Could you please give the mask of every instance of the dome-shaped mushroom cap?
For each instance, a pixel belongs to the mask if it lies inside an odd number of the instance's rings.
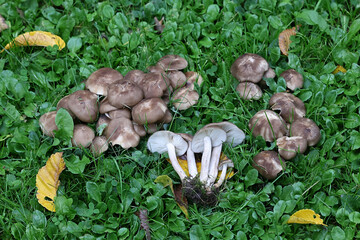
[[[91,151],[95,156],[99,156],[102,153],[108,150],[108,143],[106,137],[102,136],[98,136],[94,138],[90,147]]]
[[[195,88],[195,83],[197,83],[200,87],[203,81],[203,80],[202,76],[198,73],[193,71],[189,71],[185,73],[186,78],[186,82],[185,87],[189,89],[194,90]]]
[[[253,158],[253,167],[258,170],[259,173],[264,177],[270,180],[274,179],[276,178],[278,173],[285,169],[286,165],[285,163],[278,155],[275,151],[262,151]]]
[[[234,124],[230,122],[224,121],[223,122],[213,123],[208,124],[204,127],[214,127],[212,126],[218,127],[225,131],[226,135],[226,139],[225,142],[229,143],[233,147],[234,147],[240,144],[244,141],[245,137],[245,133]]]
[[[204,138],[208,136],[211,140],[211,144],[213,148],[214,147],[218,146],[226,141],[226,132],[222,129],[220,127],[214,126],[208,126],[206,125],[198,131],[196,133],[193,138],[191,147],[192,147],[193,152],[197,153],[205,151],[204,150]]]
[[[59,100],[57,104],[57,110],[60,110],[58,109],[63,108],[67,110],[73,119],[74,118],[76,117],[74,113],[70,110],[69,105],[70,95],[68,95],[64,97]]]
[[[198,103],[199,95],[195,90],[191,90],[185,87],[182,88],[178,89],[173,96],[173,106],[178,109],[180,110],[184,110],[188,109],[192,106]]]
[[[303,153],[306,151],[307,147],[307,140],[304,138],[300,136],[290,137],[285,136],[280,138],[276,141],[278,148],[278,149],[280,156],[286,160],[289,160],[295,157],[297,153]]]
[[[145,99],[140,102],[132,108],[132,120],[139,124],[147,124],[156,123],[160,121],[164,118],[165,115],[167,110],[168,110],[166,105],[165,104],[162,99],[158,98],[152,98],[148,99]]]
[[[292,123],[291,128],[291,136],[301,136],[307,140],[308,146],[313,146],[317,144],[320,140],[321,139],[321,135],[319,127],[317,126],[315,122],[310,119],[306,118],[300,118],[298,119]]]
[[[56,114],[58,112],[54,111],[52,111],[42,115],[39,120],[39,124],[42,131],[44,135],[51,137],[54,137],[54,131],[58,130],[58,128],[55,122]]]
[[[96,131],[99,135],[103,135],[105,131],[106,127],[107,127],[111,120],[112,119],[110,119],[105,115],[100,115],[96,124]]]
[[[249,127],[252,131],[253,136],[256,137],[260,135],[261,136],[268,142],[271,142],[280,137],[287,135],[287,130],[285,121],[279,116],[274,112],[270,110],[262,110],[258,112],[251,118],[249,123]]]
[[[176,154],[178,156],[182,155],[187,151],[188,145],[186,141],[179,135],[169,131],[158,131],[151,135],[148,140],[147,144],[147,148],[152,152],[157,152],[161,154],[165,152],[168,152],[167,144],[170,143],[174,145]]]
[[[114,106],[112,106],[109,102],[107,97],[105,97],[100,103],[99,112],[102,114],[112,111],[117,110],[118,108]]]
[[[98,102],[98,98],[96,94],[91,92],[87,90],[80,90],[71,94],[69,98],[69,106],[70,110],[74,113],[77,118],[83,122],[90,123],[94,122],[97,118],[97,116],[99,112]]]
[[[112,119],[109,123],[105,131],[106,138],[107,138],[109,142],[113,145],[120,145],[122,148],[127,149],[131,147],[135,147],[139,144],[140,138],[140,137],[135,131],[133,127],[132,121],[126,118],[115,118],[117,119]]]
[[[188,63],[185,59],[177,55],[166,55],[159,60],[157,64],[159,66],[166,71],[177,70],[181,70],[187,67]]]
[[[129,71],[124,77],[124,81],[125,80],[131,81],[137,84],[139,84],[143,79],[145,75],[145,73],[143,71],[139,70],[133,70]]]
[[[262,57],[256,54],[248,53],[245,54],[240,56],[232,65],[230,70],[232,75],[238,80],[241,82],[245,82],[246,81],[255,83],[259,82],[262,78],[265,72],[269,69],[269,65],[267,61]]]
[[[270,68],[264,73],[263,77],[266,78],[271,78],[272,79],[276,77],[276,75],[275,71],[271,68]]]
[[[239,94],[242,99],[248,100],[252,99],[257,100],[261,98],[263,93],[262,92],[261,88],[256,84],[249,82],[242,82],[237,86],[236,90]]]
[[[150,73],[146,73],[143,78],[141,82],[139,82],[139,87],[143,90],[145,99],[150,98],[158,98],[162,97],[165,93],[169,91],[171,87],[171,85],[169,81],[165,76],[166,75],[156,72],[152,72]]]
[[[95,133],[93,129],[88,126],[84,124],[76,124],[75,126],[74,124],[73,137],[71,140],[71,141],[74,146],[83,147],[85,148],[90,146],[90,145],[95,137]]]
[[[108,88],[108,95],[107,97],[110,104],[118,108],[129,107],[131,107],[135,105],[139,102],[144,98],[144,95],[142,89],[135,83],[131,81],[127,80],[122,80],[124,81],[114,83],[109,85]]]
[[[168,71],[166,74],[166,76],[169,80],[170,83],[173,88],[173,89],[177,89],[185,85],[187,79],[184,73],[180,71],[176,70],[171,70],[173,71]]]
[[[106,96],[107,94],[107,86],[124,78],[123,77],[119,72],[111,68],[101,68],[96,71],[92,73],[89,77],[86,82],[86,88],[90,91],[96,94]]]
[[[146,136],[146,132],[147,133],[145,128],[144,125],[140,125],[135,122],[133,122],[133,126],[136,133],[141,137],[142,137]]]
[[[285,79],[287,88],[288,88],[293,91],[297,88],[302,88],[303,86],[303,76],[299,73],[293,69],[290,69],[285,71],[280,74],[280,77],[282,77]]]
[[[305,104],[297,97],[290,93],[280,92],[281,93],[276,93],[270,98],[269,103],[270,106],[272,110],[277,111],[275,110],[280,111],[280,115],[285,121],[290,123],[297,119],[305,117],[306,111]]]
[[[126,118],[131,119],[131,114],[129,109],[125,108],[123,109],[119,109],[115,110],[105,113],[105,117],[106,115],[109,119],[113,119],[122,117]]]

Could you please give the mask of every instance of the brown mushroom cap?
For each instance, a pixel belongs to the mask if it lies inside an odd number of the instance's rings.
[[[123,76],[117,71],[111,68],[101,68],[96,71],[92,73],[89,77],[86,82],[86,88],[93,93],[106,96],[107,94],[107,86],[117,81],[123,80]]]
[[[166,73],[166,77],[168,78],[171,85],[174,89],[177,89],[185,85],[187,79],[184,73],[180,71],[176,70],[171,70],[173,71],[169,71]]]
[[[115,110],[105,113],[105,114],[109,119],[113,119],[122,117],[126,118],[131,119],[131,114],[129,109],[125,108],[123,109],[119,109]]]
[[[198,73],[193,71],[188,71],[190,72],[186,72],[185,75],[187,80],[186,81],[185,87],[186,87],[191,90],[194,90],[195,88],[195,83],[197,83],[200,87],[203,81],[203,80],[202,76]]]
[[[275,110],[280,111],[280,115],[285,121],[290,123],[297,119],[305,117],[306,111],[306,109],[304,103],[297,97],[290,93],[281,92],[275,94],[271,97],[269,101],[269,105],[270,105],[272,110],[277,111]]]
[[[161,97],[168,91],[169,91],[171,85],[170,84],[169,80],[162,74],[157,72],[152,72],[154,73],[146,73],[143,78],[141,82],[139,83],[139,87],[143,90],[144,94],[144,98],[157,98]]]
[[[303,76],[299,73],[293,69],[290,69],[285,71],[280,74],[280,77],[282,77],[285,79],[287,88],[288,88],[293,91],[297,88],[302,88],[303,86]]]
[[[135,147],[139,144],[140,138],[140,137],[134,130],[132,121],[126,118],[117,118],[111,120],[105,132],[106,137],[109,141],[111,143],[114,145],[120,145],[122,148],[127,149],[131,147]]]
[[[280,137],[287,135],[287,130],[285,121],[279,116],[274,112],[270,110],[262,110],[258,112],[251,118],[249,123],[249,127],[252,131],[253,136],[255,137],[261,135],[267,142],[271,142]]]
[[[134,129],[137,134],[141,137],[144,137],[146,134],[147,133],[145,128],[144,125],[140,125],[135,122],[132,122],[133,124]]]
[[[160,123],[169,123],[171,122],[173,118],[171,112],[167,109],[165,112],[165,114],[163,118],[161,118],[163,119],[158,122]]]
[[[77,124],[74,126],[73,137],[71,140],[71,141],[74,146],[83,147],[85,148],[90,146],[90,145],[95,137],[95,133],[93,129],[88,126],[84,124]]]
[[[131,107],[135,105],[139,102],[144,98],[144,95],[142,89],[135,83],[128,80],[122,80],[124,81],[114,83],[109,85],[108,88],[108,95],[107,97],[110,104],[118,108],[129,107]]]
[[[103,99],[100,103],[99,112],[102,114],[115,110],[119,109],[118,108],[114,106],[112,106],[109,102],[107,97]]]
[[[91,92],[87,90],[80,90],[73,93],[69,96],[69,106],[70,110],[74,113],[77,118],[83,122],[90,123],[94,122],[97,118],[97,116],[99,112],[98,102],[98,98],[96,94]]]
[[[145,99],[140,102],[132,108],[132,119],[137,123],[142,125],[145,124],[157,123],[163,119],[167,110],[168,110],[167,107],[161,98],[151,98],[149,99]]]
[[[131,81],[137,84],[139,84],[143,79],[145,75],[145,73],[143,71],[139,70],[133,70],[129,71],[124,77],[124,81],[125,80]]]
[[[155,133],[158,129],[157,128],[157,124],[147,124],[145,127],[146,132],[149,134]]]
[[[182,88],[178,89],[173,96],[173,106],[178,109],[181,110],[185,110],[198,103],[199,95],[195,90],[191,90],[185,87]]]
[[[262,91],[260,87],[256,84],[249,82],[242,82],[237,86],[236,90],[239,94],[242,99],[248,100],[252,99],[257,100],[261,98],[262,96]]]
[[[308,144],[308,146],[313,146],[317,144],[320,140],[321,139],[321,135],[319,127],[317,126],[315,122],[310,119],[306,118],[300,118],[298,119],[292,123],[291,128],[291,136],[300,136],[306,139]]]
[[[105,130],[109,123],[111,119],[110,119],[105,115],[100,115],[100,116],[96,124],[96,131],[99,135],[103,135],[105,131]]]
[[[54,111],[52,111],[42,115],[39,120],[39,124],[42,131],[44,135],[51,137],[54,137],[54,131],[58,130],[58,128],[55,122],[56,114],[58,112]]]
[[[95,156],[99,156],[102,153],[108,150],[108,144],[107,140],[105,136],[98,136],[94,138],[90,147],[91,151]]]
[[[286,166],[285,161],[282,160],[275,151],[263,151],[259,153],[253,158],[253,164],[252,164],[255,169],[257,169],[260,174],[267,179],[271,180],[276,178],[279,172],[286,169],[285,168]]]
[[[266,78],[272,78],[272,79],[276,77],[276,75],[275,71],[271,68],[270,68],[264,73],[263,77]]]
[[[238,80],[241,82],[245,82],[246,81],[255,83],[259,82],[262,78],[265,72],[269,69],[269,65],[267,61],[262,57],[256,54],[248,53],[242,55],[238,58],[236,60],[232,65],[230,70],[232,75]]]
[[[69,103],[70,95],[68,95],[64,97],[58,101],[57,106],[57,110],[60,110],[58,109],[63,108],[67,110],[73,119],[74,117],[75,119],[75,114],[71,111],[69,107]]]
[[[187,67],[188,63],[185,59],[177,55],[166,55],[159,60],[157,64],[159,66],[166,71],[177,70],[181,70]]]
[[[283,136],[285,137],[278,138],[276,142],[278,147],[278,151],[281,157],[285,159],[285,160],[289,160],[295,157],[297,153],[303,153],[306,151],[307,147],[307,140],[301,136],[291,137]]]

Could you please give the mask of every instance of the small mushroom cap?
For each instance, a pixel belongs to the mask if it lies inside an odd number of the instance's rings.
[[[143,90],[145,99],[150,98],[158,97],[159,98],[163,96],[165,94],[172,89],[169,81],[163,74],[156,72],[152,73],[146,73],[143,78],[141,82],[139,83],[139,87]]]
[[[89,147],[95,137],[95,133],[93,129],[88,126],[84,124],[76,124],[74,127],[73,133],[73,137],[71,140],[71,141],[74,146],[81,147],[85,147],[83,148]]]
[[[214,147],[218,146],[226,141],[226,132],[219,127],[213,126],[205,126],[202,128],[194,135],[191,147],[192,147],[193,152],[197,153],[205,151],[204,150],[204,138],[208,136],[211,140],[211,144],[213,148]]]
[[[99,112],[102,114],[115,110],[119,109],[118,108],[114,106],[112,106],[109,102],[107,97],[103,99],[100,103]]]
[[[102,136],[98,136],[94,138],[90,147],[91,151],[94,154],[92,155],[98,156],[102,153],[108,150],[108,143],[106,137]]]
[[[166,71],[177,70],[181,70],[187,67],[188,63],[185,59],[177,55],[166,55],[159,60],[157,64],[159,66]]]
[[[286,165],[285,163],[278,155],[275,151],[262,151],[253,158],[253,164],[252,164],[255,169],[257,169],[260,174],[267,179],[271,180],[276,178],[279,172],[280,172],[285,169]]]
[[[182,88],[178,89],[173,96],[173,106],[178,109],[180,110],[184,110],[188,109],[192,106],[198,103],[199,95],[195,90],[191,90],[185,87]]]
[[[139,70],[133,70],[129,71],[124,77],[124,81],[125,80],[131,81],[137,84],[139,84],[143,79],[145,75],[145,73],[143,71]]]
[[[139,144],[140,138],[140,137],[135,131],[131,120],[126,118],[115,118],[117,119],[112,119],[106,129],[105,132],[106,137],[112,145],[120,145],[122,148],[127,149],[131,147],[135,147]]]
[[[200,87],[203,81],[203,80],[202,76],[198,73],[193,71],[188,71],[190,72],[186,72],[185,75],[187,80],[185,86],[186,87],[191,90],[194,90],[195,88],[195,83],[197,83]]]
[[[319,127],[317,126],[315,122],[310,119],[306,118],[300,118],[298,119],[292,123],[291,128],[291,136],[301,136],[307,140],[308,146],[313,146],[317,144],[320,140],[321,139],[321,135]]]
[[[285,71],[280,74],[280,77],[282,77],[285,79],[287,88],[288,88],[293,91],[297,88],[302,88],[303,86],[303,76],[299,73],[293,69],[290,69]]]
[[[115,110],[105,113],[105,114],[109,119],[113,119],[122,117],[126,118],[131,119],[131,114],[129,109],[125,108],[123,109],[119,109]]]
[[[219,161],[218,170],[221,171],[222,171],[225,165],[227,165],[227,168],[233,168],[234,166],[234,164],[232,160],[227,158],[225,160],[221,160]]]
[[[306,111],[305,104],[297,97],[290,93],[281,92],[275,94],[271,97],[269,101],[269,105],[270,105],[272,110],[276,111],[280,111],[280,115],[285,121],[290,123],[297,119],[305,117]]]
[[[251,118],[249,123],[249,127],[252,131],[253,136],[256,137],[260,135],[261,136],[268,142],[271,142],[280,137],[287,135],[288,130],[287,130],[285,121],[279,116],[274,112],[270,110],[262,110],[258,112]]]
[[[242,99],[248,100],[252,99],[257,100],[261,98],[263,93],[262,92],[261,88],[256,84],[249,82],[242,82],[237,86],[236,90],[239,94]]]
[[[223,122],[215,123],[211,123],[206,125],[205,127],[214,127],[212,126],[218,127],[225,131],[226,133],[226,138],[225,142],[230,143],[232,147],[234,147],[240,144],[244,141],[245,137],[245,133],[234,124],[230,122],[224,121]]]
[[[54,131],[58,130],[58,128],[55,122],[56,114],[58,112],[54,111],[52,111],[42,115],[39,120],[39,124],[42,131],[44,135],[51,137],[54,137]]]
[[[158,128],[157,124],[146,124],[148,125],[144,126],[146,131],[148,134],[152,134],[156,132],[158,129]]]
[[[73,119],[74,117],[75,119],[75,114],[70,110],[69,105],[70,95],[68,95],[64,97],[58,101],[57,106],[57,110],[60,110],[58,109],[63,108],[67,110]]]
[[[168,110],[167,107],[161,98],[152,98],[148,99],[145,99],[140,102],[132,108],[132,120],[139,124],[147,124],[156,123],[160,121],[164,118],[166,111]]]
[[[69,98],[69,106],[70,110],[74,113],[77,118],[83,122],[90,123],[94,122],[97,118],[97,116],[99,112],[98,102],[98,98],[96,94],[91,92],[87,90],[80,90],[71,94]]]
[[[141,137],[142,137],[146,136],[146,132],[147,133],[144,126],[142,125],[140,125],[135,122],[133,122],[133,126],[136,133]]]
[[[179,135],[169,131],[158,131],[151,135],[148,140],[147,144],[147,148],[152,152],[157,152],[161,154],[165,152],[168,152],[167,144],[170,143],[174,145],[175,149],[176,155],[179,156],[183,155],[187,150],[188,146],[187,142]]]
[[[103,135],[105,131],[106,128],[111,120],[112,119],[110,119],[105,115],[100,115],[96,124],[96,131],[99,135]]]
[[[306,151],[307,147],[307,140],[301,136],[291,137],[289,137],[285,136],[280,138],[276,141],[278,148],[278,149],[280,156],[286,160],[289,160],[295,157],[297,153],[303,153]]]
[[[112,84],[108,86],[108,100],[111,105],[117,107],[117,108],[130,107],[134,106],[144,98],[144,94],[142,90],[138,85],[133,82],[127,80],[123,80],[123,81],[115,83]]]
[[[169,71],[166,73],[166,77],[168,78],[171,85],[174,89],[180,88],[180,87],[184,86],[187,80],[187,79],[184,73],[180,71],[176,70],[172,70],[174,71]]]
[[[157,65],[153,66],[150,66],[147,68],[150,73],[156,72],[159,73],[163,73],[164,75],[165,71],[161,66]]]
[[[272,79],[276,77],[276,75],[275,71],[271,68],[270,68],[265,72],[263,77],[266,78],[272,78]]]
[[[238,80],[241,82],[245,82],[246,81],[255,83],[259,82],[262,78],[265,72],[269,69],[269,65],[267,61],[262,57],[256,54],[248,53],[242,55],[238,58],[236,60],[232,65],[230,70],[232,75]]]
[[[86,88],[90,91],[96,94],[106,96],[107,94],[107,89],[108,85],[121,80],[123,79],[123,76],[117,71],[111,68],[101,68],[96,71],[92,73],[89,77],[86,82]]]

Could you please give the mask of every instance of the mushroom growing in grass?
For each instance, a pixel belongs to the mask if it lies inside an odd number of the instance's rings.
[[[306,139],[308,144],[308,146],[313,146],[317,144],[320,140],[321,139],[321,135],[319,127],[317,126],[315,122],[310,119],[306,118],[300,118],[298,119],[292,123],[291,128],[291,136],[300,136]]]
[[[279,172],[280,172],[286,168],[285,162],[277,155],[279,154],[274,151],[263,151],[259,153],[253,158],[253,164],[252,164],[255,169],[257,169],[260,174],[267,179],[271,180],[276,178]]]
[[[51,137],[54,137],[54,131],[58,130],[58,128],[55,122],[56,114],[58,112],[54,111],[52,111],[42,115],[39,120],[39,124],[42,131],[44,135]]]
[[[293,91],[297,88],[302,88],[303,86],[303,76],[299,73],[293,69],[290,69],[285,71],[280,74],[280,77],[282,77],[285,79],[287,88],[288,88]]]
[[[305,116],[306,112],[305,104],[297,97],[290,93],[280,92],[281,93],[276,93],[270,98],[269,103],[270,106],[273,111],[279,111],[280,116],[287,122],[290,123],[297,119],[302,118]]]
[[[256,84],[249,82],[242,82],[237,86],[236,90],[239,94],[242,99],[249,100],[251,99],[258,100],[261,98],[263,93],[262,92],[261,88]]]
[[[217,183],[215,185],[214,183],[214,188],[218,188],[222,185],[225,180],[227,171],[227,168],[232,168],[234,167],[234,163],[229,159],[225,159],[225,160],[220,162],[218,168],[219,171],[221,171],[221,174]]]
[[[307,140],[304,138],[300,136],[290,137],[285,136],[278,139],[277,139],[276,143],[278,147],[278,151],[281,157],[285,159],[285,160],[289,160],[295,157],[297,153],[303,153],[306,151],[307,147]]]
[[[232,65],[230,70],[232,75],[238,80],[241,82],[251,82],[255,83],[260,82],[262,78],[265,73],[269,69],[269,65],[267,61],[262,57],[260,55],[249,53],[247,53],[242,55],[238,58],[236,60]]]

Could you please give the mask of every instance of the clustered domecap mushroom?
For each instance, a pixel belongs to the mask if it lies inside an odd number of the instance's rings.
[[[109,68],[101,68],[91,74],[85,83],[87,90],[79,90],[61,99],[57,105],[57,111],[61,108],[66,109],[76,122],[80,122],[81,127],[75,124],[74,131],[75,137],[75,129],[85,129],[83,125],[86,123],[94,123],[97,119],[96,129],[98,134],[106,136],[106,140],[93,137],[96,142],[90,143],[86,139],[86,144],[75,144],[79,141],[72,141],[75,146],[89,147],[91,144],[94,155],[99,155],[101,151],[106,151],[108,148],[108,141],[114,145],[119,145],[125,149],[138,146],[140,136],[155,132],[162,124],[171,122],[172,118],[172,114],[168,109],[166,104],[172,91],[177,91],[173,93],[174,106],[180,110],[185,110],[197,103],[199,96],[194,89],[194,83],[200,85],[202,81],[202,77],[195,72],[189,72],[183,73],[179,70],[186,68],[188,64],[185,59],[177,55],[167,55],[160,59],[156,65],[148,68],[153,70],[146,73],[140,70],[131,70],[124,77],[116,70]],[[45,135],[53,137],[54,132],[57,128],[55,121],[56,111],[42,115],[40,119],[40,125],[42,130]],[[104,95],[104,98],[99,102],[99,98]],[[103,146],[99,146],[102,142]],[[179,95],[178,92],[183,93]]]
[[[223,143],[225,142],[234,147],[242,143],[245,137],[244,132],[235,125],[229,122],[222,122],[218,123],[212,123],[207,125],[202,128],[192,137],[188,135],[173,133],[169,131],[159,131],[151,135],[148,141],[147,146],[150,151],[160,153],[168,152],[171,163],[174,169],[178,174],[183,185],[195,186],[199,180],[204,189],[196,194],[201,200],[190,198],[189,200],[196,203],[207,204],[214,204],[216,201],[216,192],[225,180],[227,168],[235,167],[231,160],[220,161],[220,157]],[[179,164],[176,157],[186,154],[189,175],[188,177]],[[201,153],[201,168],[200,173],[197,172],[195,156],[194,153]],[[221,173],[217,184],[215,180],[221,170]],[[210,196],[209,201],[203,200]],[[192,188],[191,191],[197,191]],[[185,197],[186,192],[184,191]]]

